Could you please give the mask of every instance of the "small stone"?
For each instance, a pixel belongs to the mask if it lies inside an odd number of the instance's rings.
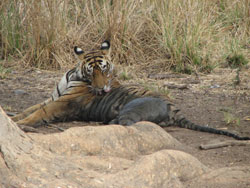
[[[14,89],[14,93],[17,95],[24,95],[28,94],[25,90],[19,89],[15,90]]]

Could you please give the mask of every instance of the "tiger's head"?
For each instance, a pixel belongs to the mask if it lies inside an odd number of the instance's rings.
[[[93,92],[98,95],[101,95],[108,92],[112,89],[111,86],[113,78],[114,78],[113,73],[113,67],[114,67],[111,61],[110,54],[110,42],[108,41],[104,41],[101,45],[100,49],[92,51],[85,53],[82,49],[78,47],[74,47],[74,51],[78,58],[79,62],[78,67],[78,71],[82,80],[87,83],[91,90]]]

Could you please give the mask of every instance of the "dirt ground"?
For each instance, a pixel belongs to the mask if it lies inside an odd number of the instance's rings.
[[[250,68],[246,68],[240,72],[240,84],[235,86],[233,83],[236,76],[236,71],[229,68],[221,68],[215,70],[210,74],[187,75],[168,73],[163,73],[169,78],[161,79],[148,78],[147,83],[156,83],[162,86],[171,85],[170,94],[174,102],[182,111],[189,120],[201,125],[207,125],[211,127],[229,130],[240,135],[250,136]],[[11,68],[12,70],[4,79],[0,79],[0,104],[5,111],[17,113],[32,105],[42,101],[49,97],[56,83],[63,74],[63,71],[58,72],[48,71],[44,71],[32,68]],[[207,150],[200,150],[199,147],[202,144],[206,144],[233,139],[228,137],[183,129],[175,127],[169,127],[164,129],[182,143],[186,145],[189,153],[196,157],[204,164],[211,168],[238,166],[250,165],[250,146],[236,146]],[[59,127],[66,128],[74,126],[93,125],[99,124],[94,122],[89,123],[83,122],[72,122],[70,123],[60,123],[55,125]],[[57,132],[57,129],[49,127],[42,127],[38,129],[43,133],[48,133]]]

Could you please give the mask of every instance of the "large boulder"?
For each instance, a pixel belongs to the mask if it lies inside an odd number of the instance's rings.
[[[95,188],[112,187],[117,188],[122,187],[135,188],[142,187],[146,188],[177,187],[202,187],[211,185],[212,186],[228,184],[237,182],[237,178],[245,183],[250,176],[249,168],[244,167],[245,173],[242,177],[242,173],[237,174],[242,168],[227,170],[229,169],[221,169],[212,171],[202,164],[195,158],[185,152],[185,147],[156,124],[145,122],[140,122],[128,127],[118,125],[74,127],[60,133],[46,134],[24,133],[18,128],[16,124],[9,119],[0,107],[0,187],[6,188],[13,187],[27,188],[38,187],[49,188],[54,187],[69,188],[88,187]],[[217,174],[216,178],[213,174]]]

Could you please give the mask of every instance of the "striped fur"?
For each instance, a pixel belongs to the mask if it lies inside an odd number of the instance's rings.
[[[154,93],[137,85],[121,85],[116,79],[113,73],[113,65],[109,58],[110,43],[106,40],[98,50],[85,53],[81,48],[75,47],[74,51],[78,56],[79,61],[77,66],[64,74],[55,89],[50,98],[43,102],[33,106],[13,118],[19,124],[34,127],[54,122],[70,121],[74,120],[87,121],[94,121],[106,123],[115,123],[125,125],[129,125],[144,120],[154,122],[164,127],[165,126],[173,125],[198,131],[206,132],[224,135],[240,140],[250,140],[250,137],[241,137],[235,134],[229,132],[195,124],[187,120],[174,105],[169,102],[168,98],[157,93]]]

